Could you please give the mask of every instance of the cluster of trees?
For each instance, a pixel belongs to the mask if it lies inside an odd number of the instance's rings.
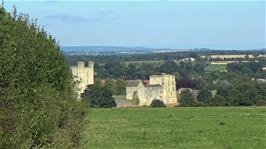
[[[255,61],[244,62],[234,63],[228,64],[226,68],[229,71],[226,73],[215,72],[209,73],[204,73],[200,79],[196,80],[177,80],[177,88],[184,86],[189,88],[198,89],[199,91],[197,98],[193,97],[189,91],[187,91],[181,95],[181,105],[184,106],[239,106],[262,105],[266,105],[266,87],[265,83],[256,82],[256,78],[262,78],[266,79],[266,72],[261,69],[266,65],[266,59],[260,59]],[[251,78],[255,78],[254,80]]]
[[[260,106],[262,105],[266,105],[266,85],[261,83],[244,82],[244,83],[233,84],[228,87],[223,88],[225,87],[220,88],[217,90],[217,94],[214,99],[215,103],[212,103],[221,106],[247,106],[256,105]]]
[[[266,87],[265,83],[259,83],[250,79],[246,78],[240,78],[242,77],[235,78],[238,76],[228,76],[231,77],[229,81],[228,80],[224,80],[216,81],[216,82],[209,85],[205,85],[199,92],[197,97],[193,97],[190,91],[188,90],[185,91],[181,93],[180,105],[183,106],[253,106],[265,106],[266,104]]]
[[[111,90],[108,88],[104,86],[98,85],[91,85],[87,87],[85,91],[81,94],[82,100],[86,102],[90,107],[99,108],[107,108],[116,107],[116,103],[114,98],[112,96]]]
[[[118,79],[120,78],[125,80],[136,79],[144,79],[142,80],[148,79],[150,75],[165,73],[167,73],[172,74],[176,76],[176,78],[183,79],[193,79],[200,78],[200,77],[204,72],[205,63],[198,63],[184,62],[178,63],[174,61],[164,61],[166,62],[158,63],[159,64],[147,63],[139,64],[137,67],[136,64],[129,64],[127,65],[120,62],[110,62],[106,64],[101,64],[101,65],[96,63],[95,68],[95,70],[97,73],[96,77],[101,78],[111,78]]]
[[[197,64],[189,63],[181,63],[179,64],[175,61],[183,58],[192,57],[200,61],[200,59],[196,52],[188,51],[185,52],[174,52],[164,53],[142,54],[116,55],[112,55],[84,56],[74,56],[66,55],[67,60],[71,65],[75,65],[79,60],[84,61],[95,61],[95,70],[97,73],[96,77],[101,78],[116,79],[120,78],[125,80],[134,79],[148,79],[150,75],[157,74],[161,74],[162,72],[174,74],[179,78],[196,78],[200,76],[203,72],[204,63],[195,63]],[[129,63],[135,62],[139,64]],[[144,61],[143,63],[140,61]]]
[[[68,61],[71,65],[75,65],[77,62],[78,61],[94,61],[95,63],[102,64],[106,64],[112,62],[122,62],[141,61],[159,61],[161,60],[165,61],[178,60],[183,58],[190,57],[199,58],[197,52],[187,51],[182,51],[178,52],[174,52],[158,53],[141,54],[137,54],[117,55],[99,55],[95,56],[89,55],[67,55],[66,53],[65,57],[69,60]]]
[[[109,63],[102,65],[95,65],[95,71],[97,72],[97,76],[95,77],[102,78],[111,78],[118,79],[120,78],[126,80],[135,79],[139,79],[139,78],[143,79],[147,79],[151,74],[157,74],[158,72],[157,73],[154,71],[156,66],[155,65],[147,64],[143,64],[142,67],[136,68],[136,66],[132,64],[131,64],[128,66],[121,64],[123,63],[117,62],[109,62]]]
[[[157,53],[137,54],[115,55],[87,55],[70,55],[66,54],[65,56],[71,65],[75,65],[77,61],[81,60],[82,61],[94,61],[95,63],[102,64],[106,64],[110,62],[122,62],[141,61],[166,61],[179,60],[183,58],[192,57],[197,59],[198,60],[199,59],[199,55],[214,55],[239,54],[246,54],[244,55],[252,54],[256,56],[256,55],[265,54],[265,49],[259,50],[247,51],[231,50],[220,50],[200,49],[194,49],[194,50],[171,52],[161,53]]]
[[[30,21],[28,15],[18,14],[15,8],[12,14],[7,13],[5,9],[0,6],[0,84],[0,148],[77,148],[79,144],[80,134],[80,130],[82,126],[82,122],[86,112],[86,105],[76,100],[76,96],[74,92],[72,75],[61,51],[55,40],[42,29],[37,26],[35,21]]]
[[[266,59],[262,59],[258,61],[243,62],[237,63],[232,63],[227,65],[226,69],[231,73],[235,73],[241,75],[245,75],[250,77],[259,78],[264,78],[266,75],[266,71],[263,71],[262,68],[263,67],[266,65]]]
[[[93,85],[88,85],[87,87],[81,95],[82,100],[89,106],[95,108],[107,108],[116,107],[116,103],[114,98],[113,95],[124,95],[125,93],[126,82],[125,81],[120,79],[116,80],[112,79],[104,80],[96,79]]]

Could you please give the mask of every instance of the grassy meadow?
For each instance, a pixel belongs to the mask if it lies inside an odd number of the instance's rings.
[[[226,64],[219,64],[221,65],[215,64],[209,64],[205,69],[206,72],[212,72],[224,70],[226,69]]]
[[[82,149],[93,149],[97,148],[102,149],[155,149],[159,148],[166,149],[170,148],[185,149],[262,149],[266,148],[266,107],[205,107],[183,108],[180,107],[176,108],[139,108],[117,109],[91,109],[91,110],[87,118],[87,124],[84,133]]]

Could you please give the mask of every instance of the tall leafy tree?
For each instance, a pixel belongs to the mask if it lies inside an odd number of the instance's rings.
[[[201,104],[205,104],[205,105],[209,104],[210,100],[212,99],[212,95],[210,91],[208,89],[204,88],[205,89],[200,90],[198,94],[197,99]]]

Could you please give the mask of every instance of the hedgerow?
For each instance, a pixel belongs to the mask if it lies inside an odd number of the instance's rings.
[[[0,135],[0,148],[75,148],[79,146],[80,130],[83,124],[82,122],[86,112],[86,108],[84,104],[76,100],[76,96],[73,87],[73,80],[70,70],[58,45],[53,37],[36,25],[36,21],[29,19],[28,15],[18,14],[15,8],[12,14],[6,12],[6,10],[0,6]]]

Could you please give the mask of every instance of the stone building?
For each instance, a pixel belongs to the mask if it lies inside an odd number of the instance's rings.
[[[166,105],[176,105],[177,103],[176,90],[175,76],[173,75],[167,74],[164,74],[160,75],[154,75],[150,76],[149,81],[149,83],[144,83],[146,84],[145,86],[141,80],[129,80],[127,84],[126,91],[126,99],[130,100],[134,100],[133,99],[134,96],[139,98],[139,105],[143,106],[145,105],[149,106],[154,99],[158,99],[163,101]]]
[[[184,58],[180,60],[176,61],[179,62],[186,62],[184,63],[189,62],[194,62],[196,59],[192,57],[187,57],[189,58]]]
[[[266,71],[266,64],[263,68],[262,66],[262,70],[265,71]]]
[[[79,82],[78,83],[78,93],[79,95],[85,90],[87,85],[94,84],[94,62],[90,62],[86,63],[83,61],[78,61],[78,65],[74,66],[71,67],[72,73],[74,77],[75,81]]]
[[[133,100],[133,98],[135,95],[136,97],[138,93],[137,90],[143,88],[144,88],[144,86],[141,80],[129,80],[127,81],[126,92],[126,99],[131,100]]]

